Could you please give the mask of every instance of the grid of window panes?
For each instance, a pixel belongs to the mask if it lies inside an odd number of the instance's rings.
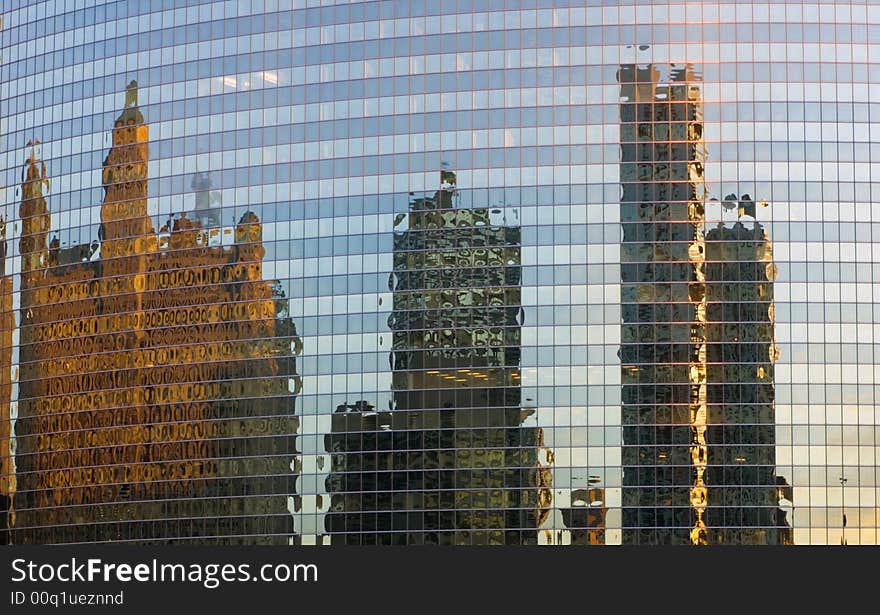
[[[880,521],[878,498],[880,301],[874,296],[880,220],[880,3],[864,2],[741,1],[387,0],[10,2],[0,11],[0,513],[2,542],[174,541],[303,544],[877,544]]]

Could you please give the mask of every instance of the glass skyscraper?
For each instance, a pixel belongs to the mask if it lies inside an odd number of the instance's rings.
[[[301,544],[878,544],[880,428],[880,300],[875,269],[880,247],[880,5],[873,2],[473,0],[450,2],[314,0],[236,2],[195,0],[10,2],[0,12],[0,537],[3,543],[150,542]]]

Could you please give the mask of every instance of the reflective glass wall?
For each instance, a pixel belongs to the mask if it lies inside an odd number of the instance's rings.
[[[0,499],[2,542],[45,543],[103,541],[310,544],[877,544],[878,502],[880,303],[874,267],[880,250],[880,29],[880,5],[869,2],[577,2],[570,0],[371,1],[313,0],[88,2],[8,2],[0,16]]]

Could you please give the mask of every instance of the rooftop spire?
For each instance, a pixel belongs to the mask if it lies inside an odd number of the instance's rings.
[[[132,80],[126,87],[125,96],[125,103],[123,111],[117,119],[117,127],[120,123],[123,125],[139,125],[144,123],[144,118],[138,107],[138,84],[136,80]]]
[[[26,161],[25,166],[22,172],[22,179],[24,191],[23,199],[29,199],[41,196],[43,187],[49,188],[49,180],[47,176],[45,162],[36,154],[36,147],[42,143],[37,139],[29,140],[26,146],[30,148],[30,154]]]
[[[125,108],[133,107],[137,107],[138,103],[138,85],[136,80],[132,80],[126,87],[125,102]]]

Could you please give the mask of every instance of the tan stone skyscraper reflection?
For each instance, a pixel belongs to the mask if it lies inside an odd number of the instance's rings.
[[[294,361],[301,345],[282,296],[262,276],[262,227],[255,213],[246,212],[235,227],[221,231],[234,238],[225,245],[212,245],[207,230],[183,214],[156,233],[147,210],[148,129],[137,103],[137,83],[127,88],[125,108],[115,122],[112,147],[104,163],[100,244],[63,248],[50,234],[45,165],[32,152],[24,173],[21,208],[22,228],[21,368],[16,462],[18,479],[12,534],[14,543],[101,541],[160,541],[195,538],[202,542],[295,542],[287,499],[294,494],[295,433],[294,396],[299,387]]]
[[[6,232],[6,222],[0,218],[0,546],[9,542],[8,521],[16,486],[11,444],[11,413],[13,332],[15,328],[15,314],[13,310],[13,289],[12,276],[6,273],[5,266],[7,253]]]

